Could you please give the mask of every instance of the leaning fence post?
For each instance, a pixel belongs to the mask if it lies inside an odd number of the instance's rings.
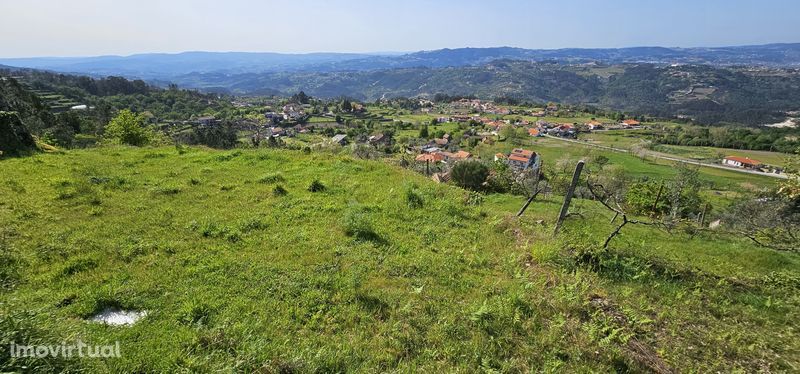
[[[567,215],[569,209],[570,203],[577,185],[585,162],[584,160],[580,160],[577,164],[575,169],[571,183],[566,193],[565,197],[555,228],[553,236],[557,235],[563,222]]]

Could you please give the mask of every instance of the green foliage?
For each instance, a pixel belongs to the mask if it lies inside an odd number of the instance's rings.
[[[270,173],[262,177],[258,180],[259,183],[268,184],[273,184],[283,182],[286,180],[282,173],[278,172],[273,172],[275,173]]]
[[[420,130],[418,137],[422,139],[428,139],[430,135],[429,134],[428,126],[426,123]]]
[[[105,129],[104,138],[114,143],[136,146],[143,146],[148,144],[155,136],[154,132],[146,127],[144,115],[140,114],[135,114],[129,110],[121,110],[118,115],[111,120]]]
[[[800,129],[763,127],[759,128],[739,127],[712,127],[690,126],[682,126],[666,127],[654,133],[653,139],[656,143],[689,146],[710,146],[720,148],[726,148],[756,150],[773,151],[788,153],[793,152],[800,144],[796,137],[800,134]]]
[[[637,182],[630,185],[625,196],[626,202],[632,213],[639,215],[663,215],[669,212],[670,207],[669,203],[664,195],[664,182],[652,181]]]
[[[486,165],[479,161],[469,160],[465,160],[455,164],[451,170],[451,177],[453,182],[460,187],[476,191],[481,189],[489,174],[489,169]]]
[[[288,194],[288,191],[281,185],[277,185],[273,188],[272,192],[273,196],[280,197],[280,196],[284,196]]]
[[[35,142],[30,133],[20,119],[18,113],[14,112],[8,112],[0,111],[0,158],[4,155],[16,155],[34,150],[36,146]]]
[[[414,209],[424,207],[424,199],[421,193],[417,190],[415,186],[408,186],[405,191],[405,199],[408,206],[409,207]]]
[[[325,185],[321,184],[323,183],[317,179],[314,179],[308,187],[308,191],[313,192],[321,192],[325,190],[326,189]]]
[[[234,127],[229,123],[226,123],[218,125],[202,126],[197,126],[192,129],[187,141],[189,144],[204,145],[214,148],[227,149],[235,147],[238,142],[237,133]]]

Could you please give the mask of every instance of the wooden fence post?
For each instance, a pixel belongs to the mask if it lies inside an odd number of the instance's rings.
[[[584,160],[580,160],[577,164],[575,169],[571,183],[566,193],[564,200],[555,228],[553,236],[557,235],[564,220],[567,216],[571,200],[573,196],[576,187],[579,181],[580,175],[584,166],[585,162]]]

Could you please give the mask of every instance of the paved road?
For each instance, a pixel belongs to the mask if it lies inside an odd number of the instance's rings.
[[[681,162],[696,165],[703,167],[707,167],[725,170],[742,173],[757,175],[782,179],[787,179],[787,176],[783,174],[779,174],[767,173],[756,171],[738,168],[729,167],[717,164],[711,164],[664,154],[657,152],[647,150],[647,155],[654,158],[659,159],[677,162]],[[631,153],[629,150],[584,142],[548,135],[544,135],[545,137],[562,141],[574,143],[586,146],[609,150],[624,153]]]

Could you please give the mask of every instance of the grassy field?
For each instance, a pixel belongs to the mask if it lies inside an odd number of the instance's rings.
[[[747,150],[742,150],[722,148],[667,145],[662,144],[656,146],[654,150],[696,160],[710,162],[720,162],[721,158],[727,156],[734,156],[751,158],[773,166],[784,166],[786,159],[791,155],[778,152]]]
[[[656,151],[705,162],[720,162],[721,157],[732,156],[747,157],[758,160],[770,165],[779,166],[783,166],[788,155],[780,152],[729,149],[723,148],[695,146],[680,146],[659,144],[654,149]],[[613,147],[617,148],[628,149],[645,141],[648,134],[648,130],[616,130],[609,131],[586,133],[580,135],[580,140],[586,141],[590,143]]]
[[[800,368],[800,338],[798,332],[800,257],[762,249],[747,241],[711,232],[692,236],[633,226],[626,229],[607,252],[592,252],[612,228],[609,214],[591,201],[577,200],[563,233],[552,239],[553,221],[561,200],[556,196],[542,196],[520,219],[513,217],[523,198],[509,195],[487,195],[481,203],[457,187],[436,184],[417,174],[379,161],[354,160],[350,155],[279,150],[231,150],[117,147],[64,152],[0,161],[0,245],[2,249],[2,301],[0,305],[0,343],[54,344],[78,340],[92,344],[121,343],[122,359],[15,359],[0,355],[0,369],[14,371],[104,371],[127,372],[222,371],[308,372],[509,371],[650,371],[671,368],[680,371],[794,371]],[[86,321],[105,307],[145,310],[150,314],[132,327],[114,327]],[[565,153],[555,146],[547,158]],[[315,179],[325,187],[310,191]]]
[[[582,158],[587,160],[595,156],[601,155],[606,157],[611,165],[616,165],[624,169],[625,173],[634,178],[668,178],[675,175],[674,162],[663,160],[655,160],[651,158],[643,160],[631,154],[600,149],[584,145],[547,138],[527,138],[520,144],[514,144],[503,141],[490,145],[479,145],[474,152],[484,159],[490,159],[497,152],[508,153],[514,148],[520,147],[532,150],[542,155],[545,167],[553,167],[559,160],[568,159],[576,160]],[[709,188],[717,190],[750,191],[776,186],[776,179],[768,177],[712,168],[699,168],[701,177],[707,183]]]

